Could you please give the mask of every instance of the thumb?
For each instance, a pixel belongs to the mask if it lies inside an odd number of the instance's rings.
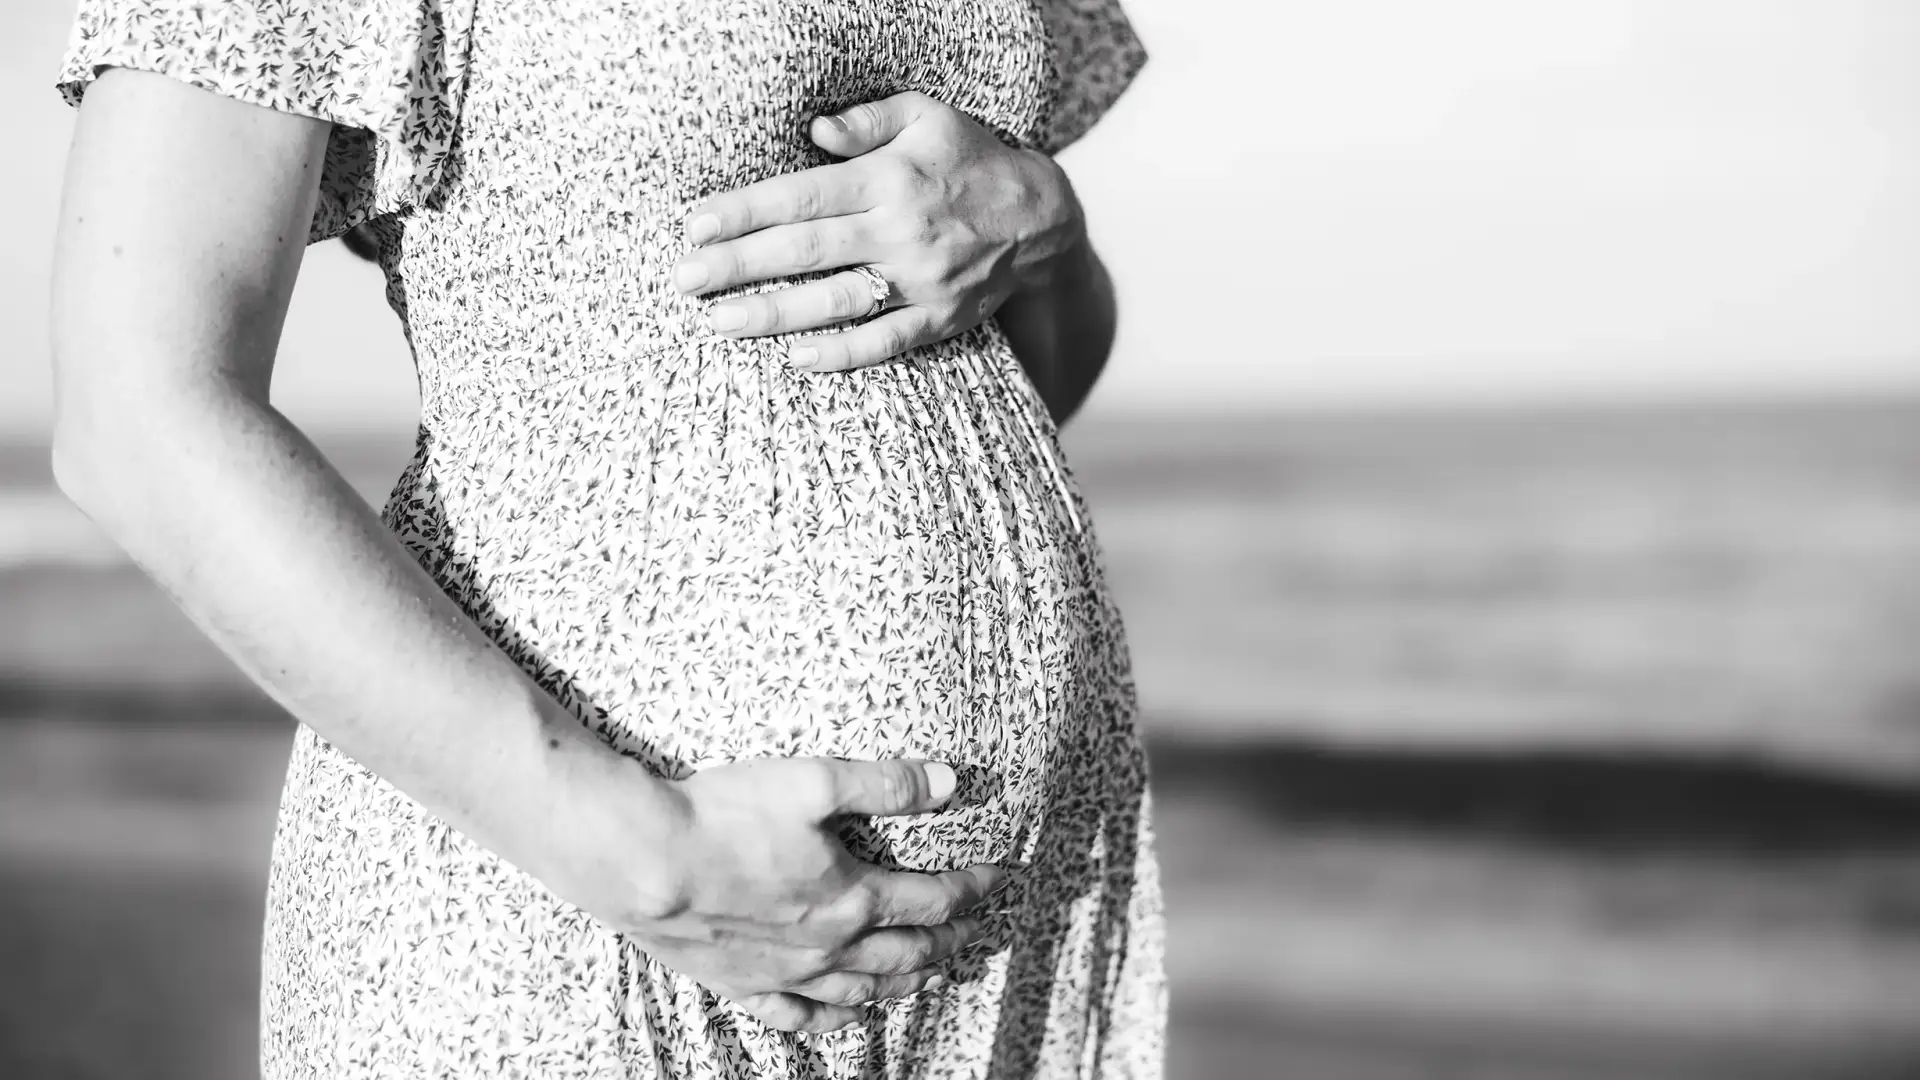
[[[944,763],[901,759],[862,761],[822,759],[826,773],[828,796],[827,816],[843,813],[887,816],[913,814],[937,809],[951,797],[958,783],[954,769]]]
[[[812,122],[810,134],[818,146],[839,157],[855,157],[869,152],[889,142],[921,115],[925,99],[917,93],[907,92],[876,101],[856,105],[839,113],[818,117]]]

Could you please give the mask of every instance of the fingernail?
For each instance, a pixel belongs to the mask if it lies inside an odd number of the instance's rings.
[[[922,990],[930,991],[937,990],[947,985],[948,981],[943,975],[935,974],[928,979]]]
[[[705,266],[694,262],[680,263],[675,272],[675,284],[682,292],[691,292],[706,284],[709,279],[709,272]]]
[[[803,347],[791,350],[789,354],[790,363],[803,368],[810,367],[818,361],[818,353],[816,349]]]
[[[745,325],[746,315],[738,306],[718,305],[711,310],[708,317],[710,326],[714,331],[723,332],[737,330]]]
[[[988,890],[987,895],[993,895],[1001,892],[1012,882],[1012,875],[1007,873],[1003,869],[1001,877],[992,884]]]
[[[696,246],[705,244],[716,238],[720,231],[720,221],[714,214],[701,214],[693,219],[688,226],[687,233],[689,242]]]
[[[925,765],[924,770],[928,783],[931,797],[936,801],[944,801],[953,793],[957,786],[957,776],[951,767],[943,763],[933,762]]]
[[[843,134],[847,132],[849,128],[845,120],[837,115],[827,115],[823,119],[838,132]]]

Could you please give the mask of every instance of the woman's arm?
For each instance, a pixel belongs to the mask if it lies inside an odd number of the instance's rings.
[[[539,878],[556,893],[639,940],[659,960],[742,1002],[772,1026],[822,1031],[860,1018],[852,1004],[921,990],[937,962],[982,936],[984,921],[964,914],[1004,877],[991,865],[931,874],[889,871],[854,859],[831,829],[838,814],[911,814],[938,808],[953,791],[952,771],[921,762],[758,759],[715,767],[670,784],[613,750],[526,675],[431,579],[304,435],[268,402],[273,359],[314,210],[329,124],[228,99],[154,73],[110,69],[88,90],[71,148],[56,245],[52,314],[56,370],[55,476],[63,490],[126,551],[243,670],[298,719],[464,834]]]
[[[267,693],[346,752],[486,846],[530,857],[537,850],[521,832],[551,817],[557,778],[601,762],[608,749],[491,643],[411,557],[305,436],[267,401],[275,351],[313,214],[329,124],[230,100],[151,73],[111,69],[90,89],[76,126],[60,213],[52,284],[56,403],[53,467],[59,485]]]
[[[1063,426],[1083,404],[1104,369],[1115,338],[1117,310],[1111,277],[1080,227],[1077,240],[1057,257],[1044,280],[1012,293],[996,313],[997,321],[1026,372],[1048,407],[1056,426]]]

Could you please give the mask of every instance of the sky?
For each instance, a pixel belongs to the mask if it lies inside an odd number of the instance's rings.
[[[1126,6],[1151,55],[1147,70],[1099,128],[1063,156],[1122,295],[1121,340],[1088,414],[1474,404],[1920,388],[1920,3],[1873,0],[1346,0],[1134,0]],[[71,0],[9,0],[0,7],[0,100],[7,104],[11,164],[0,172],[0,204],[14,209],[0,263],[0,437],[38,437],[50,422],[45,283],[64,150],[73,119],[50,85],[72,13]],[[417,406],[407,352],[374,270],[329,244],[310,251],[282,342],[275,401],[301,423],[347,430],[409,423]]]

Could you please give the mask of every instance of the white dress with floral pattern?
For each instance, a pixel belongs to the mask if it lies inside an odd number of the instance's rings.
[[[686,211],[709,195],[829,160],[805,138],[810,116],[915,88],[970,114],[1011,143],[1054,152],[1078,138],[1126,88],[1145,56],[1113,0],[82,0],[58,83],[71,103],[107,65],[153,70],[237,100],[334,121],[312,240],[367,225],[413,350],[423,405],[415,453],[383,510],[387,527],[493,639],[606,740],[668,778],[757,755],[925,756],[957,763],[962,787],[949,811],[852,823],[844,832],[856,852],[890,866],[937,870],[992,860],[1022,866],[985,943],[954,959],[946,987],[870,1006],[864,1023],[822,1036],[781,1032],[680,974],[437,819],[303,725],[298,729],[274,840],[263,951],[262,1066],[267,1078],[923,1078],[927,1080],[1149,1080],[1161,1076],[1166,1005],[1161,897],[1128,651],[1087,512],[1046,411],[994,323],[870,370],[822,376],[788,368],[783,337],[727,341],[704,327],[707,304],[668,287]]]

